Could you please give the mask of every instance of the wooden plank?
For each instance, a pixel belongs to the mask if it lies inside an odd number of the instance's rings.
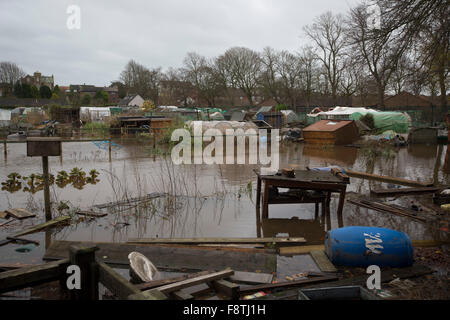
[[[106,213],[101,212],[85,211],[77,211],[76,214],[79,215],[93,217],[103,217],[109,215]]]
[[[266,238],[130,238],[127,243],[154,244],[247,244],[282,243],[305,243],[306,241],[303,237],[290,238],[286,238],[268,237]]]
[[[260,273],[250,272],[235,271],[234,275],[229,278],[231,281],[236,282],[241,282],[251,284],[255,284],[272,283],[273,279],[273,274]]]
[[[427,220],[426,218],[415,216],[403,210],[398,209],[385,204],[378,203],[365,201],[352,200],[348,200],[349,203],[359,206],[363,207],[380,212],[393,214],[398,216],[407,217],[417,221],[424,222],[428,221]]]
[[[28,218],[35,217],[36,215],[22,208],[17,208],[13,209],[9,209],[5,210],[5,212],[14,217],[20,220]]]
[[[9,214],[5,211],[0,211],[0,218],[5,219],[7,218]]]
[[[203,272],[199,272],[171,278],[156,280],[151,281],[138,284],[134,285],[141,290],[146,290],[162,286],[164,285],[173,283],[200,276],[210,274],[216,272],[214,271],[201,271]],[[1,268],[1,263],[0,266]]]
[[[146,291],[135,294],[128,296],[128,300],[166,300],[168,299],[167,296],[162,293],[156,289],[153,289]]]
[[[238,300],[240,296],[240,286],[238,285],[225,280],[216,280],[212,282],[212,284],[215,290],[224,294],[228,297],[229,297],[233,300]]]
[[[312,251],[316,250],[320,250],[324,251],[325,247],[324,245],[309,245],[305,246],[298,246],[280,247],[279,250],[279,254],[282,255],[293,255],[308,254]]]
[[[172,296],[177,300],[194,300],[194,296],[193,296],[190,294],[184,292],[180,290],[181,291],[178,291],[171,293],[171,297]]]
[[[330,261],[323,250],[313,250],[309,253],[314,260],[322,272],[337,272],[337,270],[333,264]]]
[[[40,243],[38,241],[21,238],[15,237],[8,237],[5,239],[15,241],[15,242],[30,243],[34,244],[38,246]]]
[[[106,265],[106,264],[102,262],[98,262],[99,272],[99,281],[110,291],[119,298],[123,300],[129,298],[127,297],[134,294],[138,294],[141,292],[137,287],[133,285],[119,274],[110,267]]]
[[[327,282],[339,279],[335,276],[324,276],[322,277],[315,277],[311,279],[300,280],[294,281],[281,282],[270,284],[265,284],[257,285],[249,287],[241,288],[239,293],[242,295],[247,294],[258,291],[271,290],[279,288],[294,287],[299,287],[323,282]]]
[[[185,271],[220,270],[228,267],[234,270],[243,271],[254,271],[259,270],[264,273],[271,273],[276,271],[277,258],[276,254],[270,253],[246,252],[242,252],[219,250],[206,250],[203,248],[185,248],[151,245],[141,245],[125,243],[80,242],[72,241],[52,241],[51,245],[48,247],[44,256],[44,260],[51,260],[64,258],[68,256],[68,249],[70,245],[78,244],[84,246],[96,246],[100,248],[96,253],[97,261],[118,265],[129,266],[128,254],[134,251],[142,253],[144,256],[149,257],[154,265],[159,269],[180,270],[184,269]]]
[[[9,219],[11,220],[7,220],[6,222],[0,224],[0,226],[3,226],[12,222],[16,220],[14,219]]]
[[[47,228],[52,227],[58,224],[71,219],[71,217],[69,216],[63,216],[56,218],[47,222],[34,226],[31,227],[21,232],[14,234],[13,237],[16,237],[40,231]]]
[[[59,279],[62,275],[66,273],[66,269],[69,264],[69,259],[64,259],[62,260],[56,261],[44,264],[35,265],[21,268],[0,273],[0,293],[8,292],[35,285]]]
[[[397,278],[404,279],[422,276],[433,273],[434,271],[428,267],[421,265],[414,265],[410,267],[398,268],[389,268],[381,271],[381,283],[389,282]],[[368,275],[362,275],[336,281],[326,283],[326,284],[316,284],[307,287],[315,288],[324,287],[347,286],[359,285],[365,287],[366,286]]]
[[[346,170],[346,174],[351,177],[355,177],[358,178],[378,181],[400,185],[402,185],[414,187],[426,187],[433,186],[433,182],[422,182],[416,181],[400,178],[391,177],[387,176],[383,176],[375,174],[370,174],[365,172],[361,172],[350,170]]]
[[[234,271],[230,270],[223,270],[218,272],[194,278],[188,279],[178,282],[159,287],[158,286],[157,290],[165,294],[180,290],[187,287],[206,282],[225,278],[234,274]]]
[[[378,189],[370,190],[371,194],[373,194],[377,196],[399,196],[406,195],[415,194],[434,193],[442,189],[445,189],[445,187],[409,187],[411,188],[387,189]]]

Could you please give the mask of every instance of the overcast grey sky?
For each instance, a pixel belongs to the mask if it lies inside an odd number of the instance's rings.
[[[169,67],[180,67],[185,54],[192,50],[209,57],[216,56],[233,46],[243,46],[259,51],[267,45],[279,50],[296,50],[307,41],[302,32],[302,26],[311,23],[315,17],[328,10],[334,13],[345,13],[359,1],[355,0],[172,0],[154,0],[142,1],[138,0],[116,1],[97,0],[93,1],[67,0],[0,0],[0,61],[13,61],[30,74],[37,70],[46,75],[54,74],[56,85],[82,84],[109,85],[111,81],[118,79],[120,74],[128,60],[133,59],[150,68],[161,66],[165,70]],[[81,10],[81,30],[68,30],[66,23],[69,16],[66,12],[68,5],[78,5]]]

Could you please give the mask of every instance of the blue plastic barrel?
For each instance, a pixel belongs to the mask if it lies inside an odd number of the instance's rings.
[[[325,239],[325,252],[332,263],[339,266],[351,266],[366,267],[370,265],[376,265],[380,267],[404,267],[413,265],[413,247],[409,236],[402,232],[384,228],[359,226],[352,226],[332,230],[327,233]]]

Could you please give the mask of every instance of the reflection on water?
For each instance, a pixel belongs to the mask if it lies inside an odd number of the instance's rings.
[[[335,228],[352,225],[380,226],[404,231],[414,239],[430,239],[442,237],[434,226],[426,225],[405,218],[380,213],[346,203],[342,219],[336,218],[337,198],[332,197],[330,213],[324,216],[315,214],[313,205],[308,204],[288,205],[271,205],[269,219],[261,221],[255,211],[256,177],[252,171],[255,165],[172,165],[171,159],[152,155],[148,143],[129,143],[119,139],[114,142],[122,146],[113,150],[112,156],[113,162],[109,162],[108,151],[100,149],[90,142],[63,143],[63,159],[50,157],[49,170],[58,177],[58,172],[70,172],[75,167],[85,172],[97,170],[101,178],[96,185],[86,185],[81,190],[69,183],[63,189],[53,185],[50,190],[53,203],[66,203],[74,208],[87,209],[94,205],[142,196],[156,192],[168,194],[141,205],[106,209],[108,216],[97,219],[88,219],[74,216],[74,224],[64,228],[52,236],[56,239],[119,242],[138,237],[269,237],[281,234],[305,237],[309,243],[322,243],[326,231]],[[337,165],[355,170],[421,181],[435,180],[443,184],[448,182],[448,175],[442,171],[447,147],[414,145],[404,148],[375,150],[364,148],[341,147],[313,148],[303,144],[281,145],[279,166],[303,169],[307,167]],[[37,213],[38,217],[13,226],[17,231],[29,223],[36,223],[44,218],[43,194],[40,190],[33,194],[19,191],[12,194],[2,189],[0,193],[0,210],[24,207]],[[25,144],[8,144],[8,158],[0,168],[0,179],[6,179],[9,173],[18,172],[28,177],[33,173],[41,171],[41,159],[25,157],[26,151]],[[387,187],[379,182],[352,178],[347,191],[368,194],[372,188]],[[1,237],[15,230],[2,228],[0,232]],[[1,255],[5,254],[6,246],[0,249]]]

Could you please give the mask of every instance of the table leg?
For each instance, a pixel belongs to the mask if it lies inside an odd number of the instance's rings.
[[[261,180],[259,176],[257,178],[257,182],[256,199],[256,208],[258,211],[260,207],[261,189]]]
[[[262,216],[263,219],[267,219],[268,217],[268,207],[269,189],[269,184],[266,182],[264,185],[263,201]]]
[[[340,193],[339,199],[338,212],[337,210],[338,216],[341,215],[342,215],[343,208],[345,200],[346,188],[344,188]]]

